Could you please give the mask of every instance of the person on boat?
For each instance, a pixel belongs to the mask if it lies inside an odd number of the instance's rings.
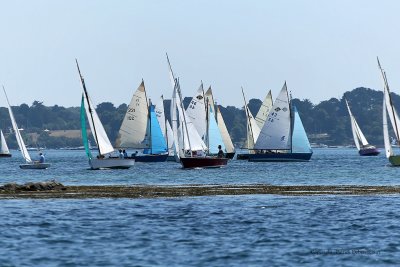
[[[124,158],[128,158],[128,154],[124,148],[123,152],[123,156]]]
[[[121,149],[119,149],[119,158],[122,158],[120,159],[124,158],[124,155]]]
[[[221,145],[218,145],[218,149],[219,149],[217,156],[219,158],[224,158],[224,155],[225,157],[223,150],[222,152],[222,148]]]
[[[39,155],[39,163],[44,163],[45,162],[45,158],[43,154],[43,153],[40,152]]]

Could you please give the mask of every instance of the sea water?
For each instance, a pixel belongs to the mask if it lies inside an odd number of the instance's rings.
[[[0,266],[300,266],[383,266],[396,264],[400,254],[400,214],[398,210],[400,199],[397,195],[373,196],[303,196],[247,195],[243,196],[216,196],[146,199],[95,199],[0,200]],[[47,160],[53,165],[47,170],[20,170],[18,166],[21,160],[15,152],[13,158],[0,160],[2,170],[1,183],[14,182],[40,181],[54,179],[68,185],[79,184],[161,184],[244,184],[261,183],[279,185],[301,184],[316,185],[322,184],[399,185],[398,168],[388,167],[385,156],[371,157],[360,157],[353,149],[317,149],[310,163],[250,163],[243,161],[231,161],[226,168],[207,170],[183,170],[175,163],[150,164],[138,163],[129,170],[90,171],[82,151],[46,151]]]

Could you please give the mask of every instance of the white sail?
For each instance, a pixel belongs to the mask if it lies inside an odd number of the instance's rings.
[[[207,91],[206,90],[205,96],[206,100],[204,101],[208,102],[209,105],[212,105],[213,108],[215,104],[212,91],[211,87],[211,85]]]
[[[178,129],[178,121],[177,108],[178,110],[177,101],[178,100],[177,93],[177,84],[175,83],[172,96],[170,109],[171,115],[172,128],[174,143],[174,151],[175,159],[178,163],[181,155],[180,149],[179,146],[179,142],[181,134],[177,132],[181,129]]]
[[[264,124],[273,105],[272,95],[270,90],[264,100],[255,118],[256,121],[259,128],[262,129],[262,128]]]
[[[100,155],[104,155],[110,153],[114,151],[114,149],[110,141],[100,120],[92,102],[91,101],[89,95],[84,94],[85,102],[85,108],[88,119],[88,122],[95,140],[99,150]]]
[[[148,107],[144,83],[143,80],[133,95],[121,125],[116,142],[116,147],[135,148],[139,149],[144,148],[149,148],[149,140],[147,132],[148,114]]]
[[[8,147],[3,133],[1,129],[0,132],[1,142],[0,153],[5,154],[9,154],[9,149]]]
[[[386,105],[388,115],[394,131],[396,138],[397,142],[400,143],[400,122],[398,114],[395,108],[394,107],[391,99],[389,86],[387,80],[386,73],[382,68],[380,64],[379,59],[377,59],[380,70],[382,75],[384,86],[384,97]]]
[[[291,149],[291,116],[288,93],[286,83],[285,83],[280,93],[275,101],[271,111],[262,129],[254,147],[256,149],[264,149],[279,150],[277,149],[287,150]]]
[[[195,97],[194,95],[189,105],[186,110],[186,113],[197,130],[197,131],[202,139],[205,140],[206,133],[207,129],[206,120],[206,110],[205,101],[204,97],[203,84],[201,84],[197,91]]]
[[[255,142],[256,142],[258,138],[260,133],[260,129],[257,125],[256,121],[252,115],[248,107],[244,94],[243,88],[242,87],[242,92],[245,105],[244,106],[246,117],[246,125],[247,125],[246,129],[247,135],[247,148],[249,149],[249,153],[254,153],[253,149],[254,149]]]
[[[349,114],[351,122],[351,125],[353,137],[355,144],[358,150],[360,150],[362,144],[363,147],[364,146],[368,145],[368,141],[367,141],[358,124],[354,116],[351,111],[349,106],[347,100],[345,99],[346,104]],[[361,142],[361,146],[360,144]]]
[[[5,90],[3,86],[3,90],[5,94],[7,101],[10,118],[13,128],[16,138],[18,145],[21,151],[21,153],[23,157],[27,163],[31,163],[32,161],[28,152],[26,148],[25,144],[21,135],[18,127],[13,114],[13,113]]]
[[[384,96],[383,101],[383,133],[385,149],[386,157],[389,158],[389,157],[394,155],[389,137],[388,125],[387,121],[386,106],[386,99]]]
[[[217,107],[216,111],[217,113],[217,123],[222,136],[222,137],[226,150],[227,153],[231,153],[235,152],[235,149],[230,136],[223,118],[219,108]]]
[[[166,132],[167,136],[168,150],[170,155],[173,155],[174,151],[173,153],[174,142],[173,131],[169,122],[167,120],[166,122],[166,128],[167,128]]]
[[[386,86],[384,92],[386,93],[384,93],[386,104],[387,112],[395,134],[397,142],[399,142],[400,138],[400,120],[397,112],[391,100],[390,93],[390,92]]]

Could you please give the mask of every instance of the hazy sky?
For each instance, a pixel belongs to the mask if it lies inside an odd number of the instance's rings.
[[[243,106],[240,86],[244,87],[247,99],[254,98],[263,99],[270,88],[276,97],[285,80],[294,97],[302,99],[307,98],[315,103],[333,97],[341,97],[344,92],[363,86],[382,90],[382,83],[376,61],[378,55],[386,71],[392,91],[399,93],[400,77],[400,46],[399,41],[400,13],[400,1],[333,0],[251,1],[214,0],[204,1],[111,1],[88,0],[8,1],[2,0],[0,12],[0,82],[5,85],[12,105],[30,104],[35,100],[43,101],[45,105],[79,106],[81,90],[74,60],[78,59],[90,94],[95,103],[109,101],[117,105],[128,102],[143,78],[149,95],[155,102],[162,93],[167,98],[171,98],[172,90],[168,76],[165,52],[169,54],[174,71],[180,78],[182,90],[185,96],[193,96],[202,79],[206,87],[212,84],[216,101],[223,105]],[[1,97],[0,105],[4,106],[4,97]]]

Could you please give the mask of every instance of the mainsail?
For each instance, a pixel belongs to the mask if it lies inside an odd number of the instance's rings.
[[[345,99],[346,104],[349,114],[351,122],[351,125],[353,137],[355,144],[358,150],[360,150],[361,146],[365,146],[368,145],[368,141],[367,141],[358,124],[354,116],[351,111],[347,100]]]
[[[207,128],[206,121],[206,106],[204,96],[203,84],[201,82],[201,84],[197,91],[195,96],[193,96],[189,105],[186,110],[186,113],[194,125],[197,131],[203,140],[205,140],[206,132]]]
[[[384,141],[386,156],[388,158],[394,155],[389,137],[388,125],[387,121],[386,104],[386,99],[384,96],[383,101],[383,133]],[[385,91],[384,94],[386,93]]]
[[[256,142],[254,146],[255,149],[259,149],[278,150],[291,150],[291,115],[288,92],[287,90],[286,81],[272,108]]]
[[[32,161],[28,152],[26,148],[25,144],[21,135],[14,116],[4,87],[3,88],[4,94],[5,94],[8,106],[8,109],[11,121],[13,127],[17,142],[21,151],[21,153],[23,157],[27,163],[31,163]]]
[[[141,149],[150,147],[149,140],[149,136],[147,135],[148,113],[148,106],[145,88],[143,79],[141,83],[133,95],[121,125],[116,142],[116,147],[120,147]]]

